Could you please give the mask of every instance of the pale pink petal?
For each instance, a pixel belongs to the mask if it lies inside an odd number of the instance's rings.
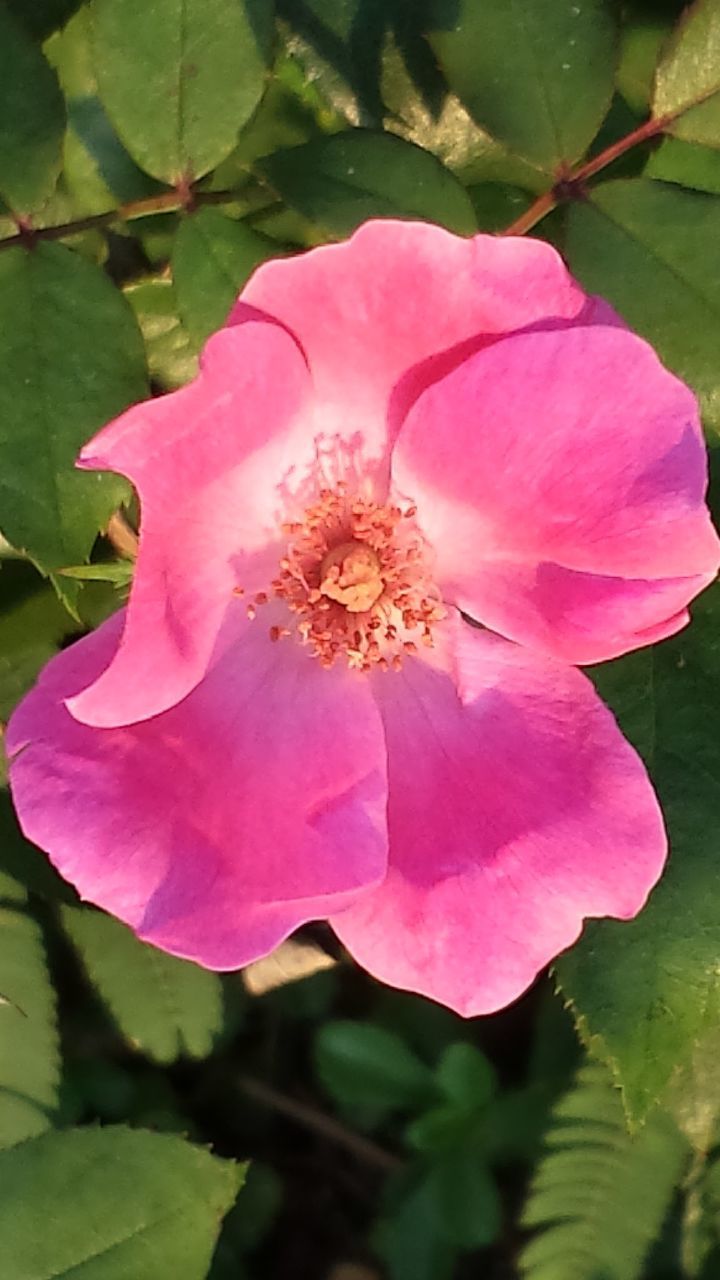
[[[466,1015],[490,1013],[518,997],[551,959],[577,939],[585,916],[634,917],[664,867],[666,843],[659,807],[643,766],[584,675],[550,659],[540,659],[490,634],[461,623],[455,640],[454,679],[418,660],[407,662],[400,674],[377,681],[376,694],[387,734],[389,783],[389,866],[387,879],[366,897],[331,918],[332,927],[360,964],[383,981],[433,998]]]
[[[132,723],[158,713],[180,700],[202,678],[208,666],[239,633],[245,623],[245,606],[233,593],[235,586],[245,588],[245,599],[267,587],[276,570],[281,549],[280,530],[300,460],[303,477],[310,443],[302,426],[312,395],[305,360],[292,338],[277,324],[254,322],[220,331],[207,344],[200,376],[186,388],[133,407],[105,429],[81,453],[83,467],[115,469],[131,477],[138,489],[142,507],[140,549],[123,638],[106,672],[70,702],[73,715],[86,723],[104,727]]]
[[[418,504],[420,522],[435,552],[437,579],[447,598],[504,634],[575,661],[598,660],[633,646],[633,633],[663,625],[669,614],[678,614],[717,571],[720,547],[705,506],[706,458],[695,400],[688,388],[666,371],[644,341],[617,327],[595,326],[588,328],[561,327],[512,335],[477,352],[421,394],[405,419],[393,456],[393,478],[398,490]]]
[[[277,318],[295,334],[305,350],[320,404],[319,421],[326,431],[342,430],[347,440],[355,433],[363,442],[365,467],[384,456],[387,446],[387,410],[392,389],[411,367],[464,341],[500,334],[550,318],[574,318],[587,302],[553,247],[536,240],[479,235],[467,240],[430,224],[379,219],[365,224],[348,241],[261,265],[245,288],[236,318],[245,319],[247,303]]]
[[[42,848],[83,897],[112,912],[149,942],[215,969],[235,968],[269,951],[295,927],[350,902],[384,875],[387,848],[385,753],[382,725],[368,685],[342,668],[326,671],[294,642],[272,644],[259,620],[243,640],[182,703],[156,718],[126,728],[96,729],[76,722],[62,702],[108,662],[120,634],[121,620],[116,618],[54,659],[13,717],[8,732],[13,794],[23,831]]]

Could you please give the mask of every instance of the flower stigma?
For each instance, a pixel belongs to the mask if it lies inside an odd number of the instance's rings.
[[[280,526],[289,540],[270,591],[259,593],[248,607],[249,617],[255,617],[256,607],[273,599],[284,602],[289,612],[288,625],[269,628],[273,640],[295,635],[327,669],[340,659],[357,671],[400,669],[404,656],[418,652],[418,645],[433,647],[432,626],[446,615],[428,567],[428,547],[415,522],[415,507],[380,503],[365,497],[348,494],[345,484],[322,489],[317,500],[306,508],[301,519]]]

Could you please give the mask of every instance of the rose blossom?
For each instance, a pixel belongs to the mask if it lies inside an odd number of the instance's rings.
[[[143,506],[140,551],[128,608],[53,660],[14,716],[8,734],[14,796],[24,830],[86,898],[115,914],[149,942],[212,968],[231,970],[265,954],[303,922],[323,918],[370,973],[474,1015],[495,1010],[521,994],[541,967],[578,937],[585,916],[634,917],[661,872],[667,848],[660,811],[643,766],[576,665],[604,660],[672,634],[688,621],[687,604],[717,573],[718,543],[705,508],[706,463],[694,396],[605,305],[584,295],[550,245],[523,239],[459,238],[429,224],[368,222],[348,242],[265,264],[254,274],[226,325],[207,342],[198,379],[178,392],[132,407],[84,448],[79,465],[122,472],[135,483]]]

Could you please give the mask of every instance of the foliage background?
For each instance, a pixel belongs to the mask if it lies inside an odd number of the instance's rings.
[[[0,1228],[3,1280],[261,1280],[437,1280],[475,1276],[537,1280],[716,1280],[720,1272],[720,742],[720,593],[712,587],[697,605],[693,627],[674,639],[590,673],[652,770],[668,818],[674,854],[648,909],[632,925],[597,921],[524,1000],[496,1017],[465,1022],[421,999],[382,989],[346,961],[319,927],[302,931],[301,946],[258,972],[219,977],[140,945],[122,925],[83,905],[17,833],[6,790],[0,791]],[[129,402],[189,380],[202,344],[262,259],[345,236],[367,217],[412,215],[460,232],[531,232],[555,243],[586,288],[606,296],[699,394],[712,452],[720,431],[720,0],[700,0],[686,12],[673,0],[149,0],[0,0],[0,718],[5,719],[48,657],[117,608],[131,578],[136,510],[124,481],[73,472],[78,446]]]

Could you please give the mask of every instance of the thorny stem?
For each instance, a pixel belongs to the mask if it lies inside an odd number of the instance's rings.
[[[530,230],[569,195],[580,193],[584,182],[594,176],[637,145],[664,132],[675,117],[673,114],[649,120],[587,162],[559,175],[553,188],[539,196],[523,214],[501,233],[505,235],[522,235]]]
[[[87,231],[108,227],[117,222],[127,222],[143,217],[166,212],[176,212],[206,205],[229,204],[239,200],[246,204],[253,197],[247,189],[214,191],[191,190],[186,183],[180,183],[176,189],[153,196],[129,202],[116,208],[58,225],[34,228],[28,218],[18,216],[13,218],[19,230],[14,234],[0,239],[0,251],[20,244],[30,249],[36,241],[61,239]],[[268,200],[267,193],[262,192],[264,204],[274,208],[275,198]],[[248,213],[258,214],[259,208],[252,208]]]
[[[116,222],[128,222],[142,217],[165,212],[189,211],[202,205],[225,204],[248,199],[247,189],[218,191],[195,190],[186,179],[182,179],[173,190],[139,200],[132,201],[108,211],[54,226],[34,228],[30,220],[22,216],[16,216],[17,234],[0,239],[0,251],[18,245],[30,248],[36,241],[60,239],[87,231],[107,227]],[[677,116],[683,113],[679,111],[649,120],[584,164],[557,174],[555,185],[537,198],[525,212],[500,234],[505,235],[522,235],[529,231],[559,204],[581,192],[583,183],[640,143],[662,134]],[[264,203],[262,208],[248,211],[249,215],[264,211]],[[277,200],[271,199],[268,207],[274,208]]]

